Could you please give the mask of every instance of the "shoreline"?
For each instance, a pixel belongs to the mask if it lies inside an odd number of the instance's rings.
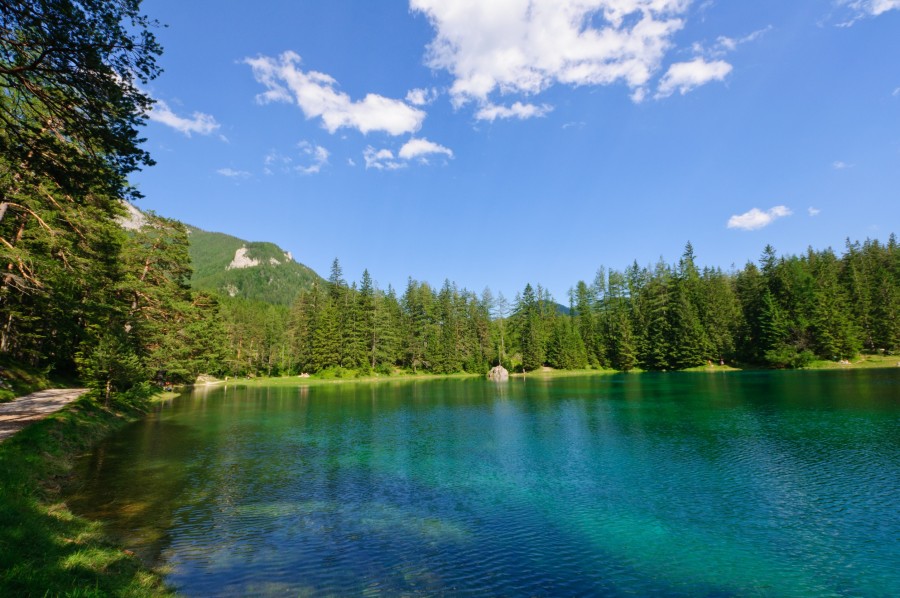
[[[60,410],[16,433],[0,445],[0,595],[103,595],[170,596],[175,593],[164,585],[163,577],[106,535],[102,521],[91,520],[73,513],[61,499],[61,490],[71,473],[75,460],[120,428],[145,416],[158,396],[147,384],[114,396],[107,410],[93,393],[88,393]]]
[[[729,365],[703,365],[681,370],[655,371],[636,368],[629,371],[623,371],[608,369],[589,369],[566,370],[544,368],[524,373],[518,372],[509,374],[509,379],[546,379],[587,376],[603,376],[624,374],[631,375],[647,373],[720,373],[762,371],[850,371],[860,370],[900,368],[900,356],[874,355],[862,355],[847,363],[824,361],[817,361],[806,367],[792,370],[755,367],[741,367]],[[339,378],[334,377],[320,378],[313,375],[305,377],[299,375],[283,376],[263,376],[251,378],[234,378],[207,380],[201,383],[183,386],[184,390],[221,386],[280,386],[284,385],[317,386],[341,384],[404,383],[422,381],[487,378],[485,373],[422,374],[400,373],[389,375],[371,375],[356,377],[351,372],[350,376]]]

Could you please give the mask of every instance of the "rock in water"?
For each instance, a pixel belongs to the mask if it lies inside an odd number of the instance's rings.
[[[488,374],[488,378],[493,381],[507,381],[509,377],[508,371],[500,365],[499,365],[492,368]]]

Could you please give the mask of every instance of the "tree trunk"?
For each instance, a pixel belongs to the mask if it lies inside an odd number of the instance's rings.
[[[7,317],[7,321],[5,325],[0,333],[0,352],[6,353],[9,349],[10,339],[10,332],[13,319],[13,315],[10,313]]]

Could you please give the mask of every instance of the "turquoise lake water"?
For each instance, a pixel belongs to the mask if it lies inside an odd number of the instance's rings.
[[[181,396],[115,436],[82,460],[68,501],[73,510],[107,520],[118,539],[149,562],[168,567],[168,582],[185,595],[495,595],[518,596],[646,595],[697,596],[900,596],[900,370],[805,372],[671,373],[518,380],[498,385],[481,379],[302,387],[217,387]]]

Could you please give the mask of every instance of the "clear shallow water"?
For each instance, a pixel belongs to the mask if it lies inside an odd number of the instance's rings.
[[[77,511],[109,520],[120,540],[147,560],[169,567],[168,581],[186,595],[621,595],[900,596],[900,371],[861,372],[755,372],[724,374],[651,374],[517,381],[502,385],[476,380],[280,388],[217,388],[183,396],[109,440],[81,462],[81,475],[67,502]]]

